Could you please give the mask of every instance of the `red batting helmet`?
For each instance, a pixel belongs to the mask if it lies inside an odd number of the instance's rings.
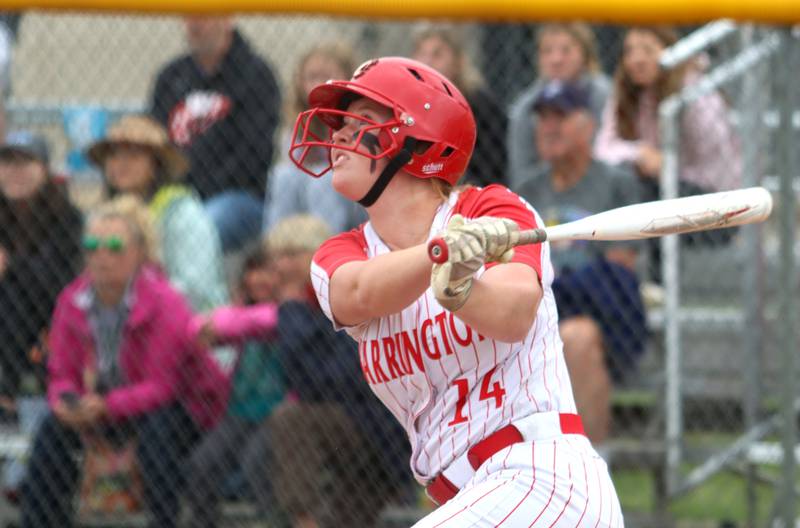
[[[410,159],[402,165],[403,170],[419,178],[439,178],[454,185],[465,171],[473,151],[476,137],[476,126],[472,112],[464,96],[449,80],[435,70],[417,61],[399,57],[387,57],[364,62],[349,81],[330,81],[313,89],[308,97],[311,109],[298,115],[289,156],[302,169],[317,178],[331,169],[331,163],[318,172],[306,166],[306,158],[313,147],[331,147],[330,134],[341,127],[345,116],[367,122],[353,146],[353,152],[365,133],[377,134],[380,150],[369,157],[376,159],[387,157],[391,160],[405,148],[410,148]],[[394,116],[385,123],[370,122],[363,117],[345,112],[348,104],[358,97],[365,97],[389,108]],[[328,138],[318,135],[320,120],[328,129]],[[337,144],[337,149],[348,149]]]

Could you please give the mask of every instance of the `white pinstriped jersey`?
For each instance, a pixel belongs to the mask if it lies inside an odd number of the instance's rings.
[[[478,334],[440,306],[430,289],[400,313],[369,321],[347,330],[358,343],[363,375],[375,393],[406,428],[412,447],[411,467],[418,481],[425,483],[480,440],[515,420],[536,412],[554,411],[576,413],[575,405],[558,332],[557,312],[551,287],[553,272],[549,257],[549,244],[518,247],[513,260],[533,266],[540,278],[544,294],[533,325],[524,341],[513,343],[500,342]],[[501,216],[513,219],[524,229],[542,225],[542,220],[526,202],[504,187],[493,185],[485,188],[470,188],[453,194],[437,211],[430,230],[429,239],[441,232],[453,214],[460,213],[466,218]],[[330,278],[340,265],[355,260],[364,260],[391,251],[367,222],[358,229],[333,237],[318,250],[312,264],[312,281],[323,310],[333,320],[328,295]]]

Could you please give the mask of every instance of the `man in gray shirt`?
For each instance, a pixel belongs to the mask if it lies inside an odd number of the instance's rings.
[[[610,398],[613,380],[618,381],[633,369],[644,348],[647,330],[643,303],[639,293],[639,282],[634,270],[638,254],[636,242],[607,243],[581,241],[551,242],[551,255],[556,277],[553,287],[559,314],[561,336],[578,409],[585,423],[588,436],[598,446],[607,439],[610,426]],[[588,95],[581,85],[553,82],[543,88],[533,106],[538,125],[536,129],[536,146],[547,166],[520,176],[522,183],[515,191],[533,205],[547,225],[561,224],[610,209],[639,202],[639,189],[634,175],[621,168],[608,165],[592,158],[592,142],[595,126]]]

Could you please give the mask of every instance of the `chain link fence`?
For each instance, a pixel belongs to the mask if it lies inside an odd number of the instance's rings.
[[[772,34],[767,28],[729,26],[674,67],[659,69],[659,52],[696,30],[573,24],[458,24],[376,22],[318,17],[252,16],[234,19],[27,13],[6,17],[5,145],[0,151],[0,387],[0,453],[5,465],[3,518],[29,526],[67,526],[73,512],[84,525],[299,526],[408,526],[433,507],[410,475],[406,435],[365,384],[357,344],[332,328],[309,295],[308,259],[326,235],[358,226],[366,212],[335,194],[328,179],[311,180],[286,159],[294,116],[305,108],[308,86],[348,74],[364,60],[381,55],[411,55],[442,69],[467,94],[480,127],[468,183],[508,185],[530,201],[548,223],[559,223],[630,203],[773,182],[782,169],[775,146],[782,99],[776,96],[774,49],[720,83],[703,84]],[[738,462],[704,466],[778,407],[772,391],[783,343],[774,340],[777,253],[787,242],[772,223],[766,227],[694,235],[672,242],[552,245],[561,331],[575,394],[590,437],[609,463],[629,524],[724,522],[748,527],[765,524],[773,513],[774,443],[748,444]],[[667,134],[659,125],[659,105],[701,86],[700,97],[683,101]],[[134,276],[138,257],[146,255],[160,264]],[[675,346],[683,353],[675,369]]]

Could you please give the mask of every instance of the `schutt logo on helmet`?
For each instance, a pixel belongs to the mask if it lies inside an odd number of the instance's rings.
[[[444,163],[440,162],[435,163],[429,163],[425,164],[422,168],[422,172],[425,174],[433,174],[438,173],[442,171],[444,167]]]

